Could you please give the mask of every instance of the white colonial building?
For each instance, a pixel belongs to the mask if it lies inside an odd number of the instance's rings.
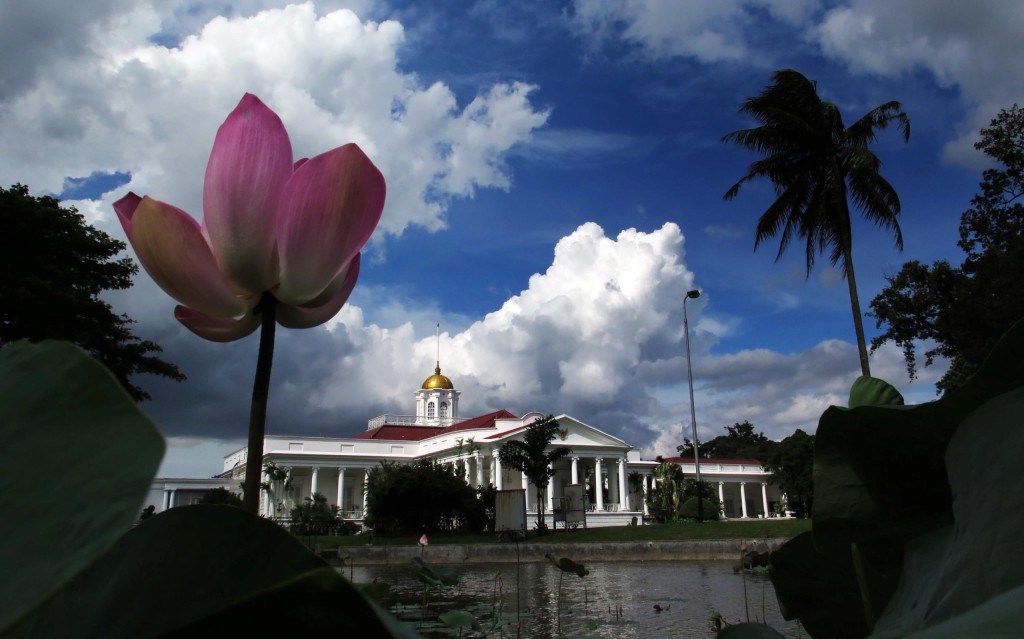
[[[459,415],[459,392],[438,366],[415,393],[415,415],[384,414],[369,420],[367,430],[351,438],[268,435],[264,441],[264,464],[278,471],[267,475],[259,511],[267,517],[287,517],[293,505],[318,492],[332,504],[338,506],[344,518],[361,524],[365,508],[367,479],[371,469],[383,462],[408,462],[426,459],[449,464],[473,487],[492,485],[499,490],[525,488],[531,521],[540,508],[550,514],[559,504],[566,485],[585,484],[587,497],[587,526],[624,525],[644,518],[647,491],[651,489],[657,460],[641,460],[639,451],[624,441],[567,415],[558,415],[559,433],[551,445],[571,448],[572,453],[555,464],[555,473],[539,505],[535,490],[522,473],[501,466],[497,451],[505,442],[522,437],[524,429],[545,414],[533,412],[518,416],[504,409],[467,419]],[[706,460],[701,461],[701,478],[717,485],[726,518],[764,517],[781,498],[757,460]],[[236,492],[244,477],[248,449],[243,448],[226,455],[223,470],[215,479],[157,479],[150,502],[161,504],[160,510],[197,501],[204,490],[221,485]],[[685,476],[695,476],[694,464],[678,458],[666,460],[682,464]]]

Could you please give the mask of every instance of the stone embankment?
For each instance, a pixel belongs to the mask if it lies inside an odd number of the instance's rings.
[[[514,563],[518,560],[525,563],[546,561],[545,554],[549,553],[555,557],[568,557],[578,562],[721,560],[740,561],[741,543],[745,542],[750,551],[766,553],[781,546],[787,539],[728,540],[702,540],[601,543],[529,543],[457,544],[420,547],[415,545],[373,545],[340,547],[336,550],[324,550],[320,554],[332,564],[375,565],[406,564],[414,557],[421,557],[426,561],[438,564]]]

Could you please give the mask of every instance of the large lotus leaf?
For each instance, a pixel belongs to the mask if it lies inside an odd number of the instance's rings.
[[[50,596],[114,544],[135,521],[165,450],[162,437],[108,370],[72,344],[50,341],[34,344],[19,342],[0,349],[0,446],[6,466],[0,476],[0,505],[3,519],[0,534],[0,633]]]
[[[953,493],[954,526],[914,541],[908,547],[901,585],[877,626],[874,636],[879,639],[902,636],[970,614],[972,610],[1001,595],[1024,585],[1024,553],[1020,552],[1020,538],[1024,525],[1024,473],[1020,473],[1020,453],[1024,448],[1024,429],[1021,424],[1024,413],[1024,386],[988,402],[969,416],[953,436],[945,456]],[[1018,608],[1018,619],[1012,633],[985,636],[1019,637],[1022,631]],[[979,636],[972,632],[962,636]]]
[[[777,554],[788,558],[789,570],[777,571],[772,576],[786,618],[799,617],[813,637],[836,636],[834,632],[814,630],[821,611],[809,604],[812,587],[798,588],[801,571],[815,571],[818,564],[840,567],[854,563],[849,549],[857,545],[859,558],[856,564],[863,581],[839,580],[852,596],[851,584],[865,584],[867,610],[859,616],[831,605],[825,596],[821,607],[848,623],[859,624],[862,617],[876,613],[893,596],[908,541],[953,523],[953,494],[946,473],[946,451],[954,433],[965,417],[988,400],[1024,384],[1024,322],[1019,322],[1002,338],[975,376],[963,387],[934,402],[912,407],[861,406],[853,409],[829,408],[820,421],[816,439],[813,541],[788,542]]]
[[[63,589],[5,636],[17,637],[103,638],[108,639],[157,637],[172,633],[182,636],[223,636],[241,633],[263,633],[270,629],[308,629],[377,637],[416,635],[365,600],[344,578],[277,525],[231,506],[199,506],[174,508],[149,519],[122,537],[120,541]]]
[[[1004,639],[1016,639],[1020,637],[1022,628],[1021,613],[1024,608],[1024,587],[1018,587],[989,600],[966,613],[908,636],[907,639],[960,639],[969,638]]]
[[[867,635],[868,630],[851,553],[819,552],[815,547],[811,531],[797,535],[770,556],[770,574],[780,605],[780,610],[785,619],[799,619],[811,637],[831,637],[837,639],[859,639]]]
[[[861,406],[889,406],[904,405],[904,399],[897,389],[887,382],[881,379],[868,376],[860,376],[855,381],[851,388],[848,404],[849,409]]]
[[[742,624],[731,625],[724,628],[717,634],[717,639],[784,639],[784,636],[766,624],[754,623],[740,623]]]
[[[402,623],[374,604],[361,600],[335,569],[325,566],[291,579],[194,624],[163,635],[160,639],[193,639],[197,637],[231,637],[240,635],[265,636],[271,633],[283,636],[304,635],[320,632],[324,636],[337,636],[388,637],[400,639],[418,639],[419,635],[409,626]]]
[[[906,542],[926,532],[944,527],[952,522],[952,497],[946,475],[945,451],[954,432],[964,418],[983,403],[1024,383],[1024,323],[1018,323],[1003,337],[975,375],[962,387],[933,402],[914,406],[862,406],[851,409],[830,407],[820,419],[815,441],[813,527],[816,544],[844,547],[855,541],[867,549],[888,545],[901,549]]]

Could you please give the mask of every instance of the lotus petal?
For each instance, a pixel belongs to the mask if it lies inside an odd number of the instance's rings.
[[[261,324],[260,317],[249,311],[239,319],[224,317],[211,316],[190,308],[178,305],[175,309],[175,316],[184,326],[197,335],[210,341],[219,342],[228,342],[237,340],[247,336],[255,331]]]
[[[322,324],[336,315],[347,301],[357,281],[360,267],[360,256],[358,253],[348,267],[334,279],[326,290],[334,290],[333,295],[325,300],[323,304],[314,308],[306,308],[281,304],[278,308],[276,317],[279,324],[285,327],[294,329],[309,328]]]
[[[260,292],[268,290],[277,283],[277,268],[274,257],[274,249],[279,200],[284,186],[292,174],[292,149],[286,130],[279,117],[254,95],[246,94],[218,130],[205,175],[203,198],[204,224],[217,262],[227,277],[245,290]]]
[[[208,314],[228,317],[241,315],[248,310],[249,304],[231,289],[219,270],[208,245],[197,222],[181,209],[148,197],[140,198],[132,193],[117,202],[115,207],[129,240],[145,270],[161,288],[179,302]]]
[[[285,186],[278,219],[278,248],[280,259],[280,287],[273,293],[281,301],[295,306],[305,305],[319,296],[361,249],[370,237],[380,218],[385,201],[386,189],[384,177],[357,145],[348,144],[311,159],[300,166]]]

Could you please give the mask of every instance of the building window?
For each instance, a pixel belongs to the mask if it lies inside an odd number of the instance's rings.
[[[440,403],[440,418],[445,419],[447,416],[448,403],[445,400]]]
[[[435,405],[433,401],[430,401],[427,406],[427,418],[431,419],[435,417]]]

